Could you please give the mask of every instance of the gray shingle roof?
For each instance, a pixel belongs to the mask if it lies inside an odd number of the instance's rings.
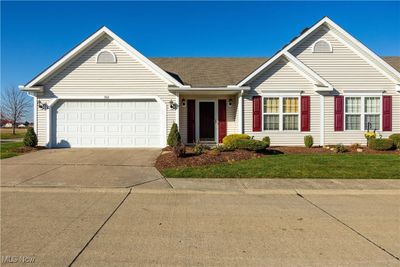
[[[224,87],[228,85],[233,85],[237,84],[261,65],[269,59],[267,58],[187,58],[181,58],[150,58],[150,60],[184,84],[194,87]],[[393,67],[400,72],[400,56],[388,56],[382,58]]]

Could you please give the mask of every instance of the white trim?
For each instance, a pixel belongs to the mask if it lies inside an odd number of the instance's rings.
[[[82,51],[101,37],[101,36],[106,35],[110,36],[114,41],[114,42],[120,46],[134,58],[147,67],[170,85],[174,85],[180,87],[183,85],[175,79],[136,50],[128,44],[106,27],[104,26],[85,40],[55,63],[42,73],[36,77],[25,86],[26,88],[30,88],[34,86],[41,81],[53,73],[60,68],[72,58]]]
[[[242,90],[239,94],[238,101],[237,106],[238,104],[238,131],[241,135],[243,132],[243,99],[243,92]]]
[[[176,115],[175,113],[176,118],[175,118],[177,126],[178,126],[178,131],[180,128],[180,119],[179,115],[180,111],[180,101],[179,92],[177,92],[176,95]]]
[[[205,91],[205,92],[210,91],[216,91],[227,92],[225,91],[231,92],[229,91],[235,92],[244,90],[247,91],[251,89],[249,86],[229,86],[229,85],[226,87],[182,87],[178,88],[174,87],[169,87],[168,90],[171,91],[178,91],[182,92],[182,91],[186,92]]]
[[[343,90],[343,94],[346,96],[382,96],[385,91],[386,90]]]
[[[47,124],[47,138],[46,136],[47,143],[46,147],[51,148],[52,146],[52,110],[55,104],[60,100],[99,100],[103,99],[107,100],[112,99],[129,99],[133,100],[138,99],[153,99],[157,101],[160,105],[162,115],[161,122],[163,126],[161,129],[161,146],[165,148],[167,141],[167,106],[164,101],[162,101],[160,97],[156,96],[145,96],[123,95],[119,95],[111,96],[106,98],[103,96],[86,96],[73,95],[69,96],[59,96],[61,97],[51,99],[47,104],[49,108],[46,110]]]
[[[296,96],[300,96],[303,91],[304,90],[269,90],[265,89],[267,90],[262,90],[262,96]]]
[[[291,54],[287,52],[284,53],[284,54],[293,64],[297,66],[297,68],[301,70],[304,73],[309,75],[316,81],[318,81],[321,85],[326,86],[329,90],[333,90],[333,86],[327,81],[320,76],[314,71],[297,58]]]
[[[370,50],[357,40],[335,23],[327,17],[325,17],[315,24],[309,29],[302,34],[293,41],[286,46],[274,56],[268,60],[262,65],[253,72],[238,83],[238,86],[242,86],[252,79],[267,67],[278,58],[295,46],[303,40],[317,29],[324,24],[326,24],[337,30],[349,39],[356,45],[361,48],[364,52],[368,54],[379,63],[383,66],[379,66],[370,60],[367,61],[369,62],[378,68],[384,71],[389,72],[397,78],[397,84],[400,80],[400,73],[378,56]],[[331,30],[330,33],[334,33]],[[393,80],[393,77],[390,79]]]
[[[213,102],[214,104],[214,142],[218,143],[218,100],[216,99],[197,99],[195,102],[195,128],[196,134],[195,142],[209,142],[207,141],[200,141],[200,116],[199,112],[200,108],[200,102]]]
[[[96,63],[97,63],[101,64],[105,64],[109,63],[108,61],[107,63],[101,62],[99,63],[98,60],[99,55],[103,52],[106,52],[110,53],[113,57],[113,62],[110,62],[111,63],[117,63],[117,59],[115,53],[108,49],[102,49],[97,53],[96,58]]]
[[[30,88],[23,86],[25,85],[19,85],[18,87],[21,91],[34,92],[40,93],[44,91],[44,90],[43,86],[28,87]]]
[[[400,84],[396,84],[395,87],[396,91],[400,93]]]
[[[333,49],[331,43],[327,40],[323,38],[316,40],[312,45],[312,53],[332,53],[333,51]],[[315,47],[316,43],[318,43],[319,42],[323,42],[327,43],[329,47],[329,51],[327,52],[315,52]]]
[[[325,100],[323,95],[320,95],[320,146],[324,146],[325,142],[325,106],[324,102]]]

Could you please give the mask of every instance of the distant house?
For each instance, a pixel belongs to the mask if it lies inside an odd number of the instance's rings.
[[[8,122],[9,123],[5,123],[3,127],[6,128],[11,128],[13,126],[12,123]]]
[[[16,127],[21,128],[25,128],[27,126],[24,124],[20,124]]]

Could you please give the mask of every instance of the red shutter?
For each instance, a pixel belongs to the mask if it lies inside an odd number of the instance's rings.
[[[344,129],[343,125],[344,117],[344,97],[342,96],[335,96],[334,99],[334,130],[337,131],[343,131]]]
[[[253,131],[261,131],[261,96],[253,96]]]
[[[187,100],[187,143],[195,143],[195,100]]]
[[[227,131],[226,112],[226,100],[218,100],[218,137],[219,143],[222,143],[223,138],[227,135]]]
[[[310,131],[310,96],[301,96],[301,131]]]
[[[392,131],[392,96],[383,96],[382,114],[383,130],[384,131]]]

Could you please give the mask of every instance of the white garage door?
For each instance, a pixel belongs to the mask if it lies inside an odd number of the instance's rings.
[[[162,147],[162,114],[160,104],[155,100],[149,100],[144,100],[67,100],[59,101],[54,108],[53,119],[53,125],[55,125],[53,132],[53,145],[57,147]]]

